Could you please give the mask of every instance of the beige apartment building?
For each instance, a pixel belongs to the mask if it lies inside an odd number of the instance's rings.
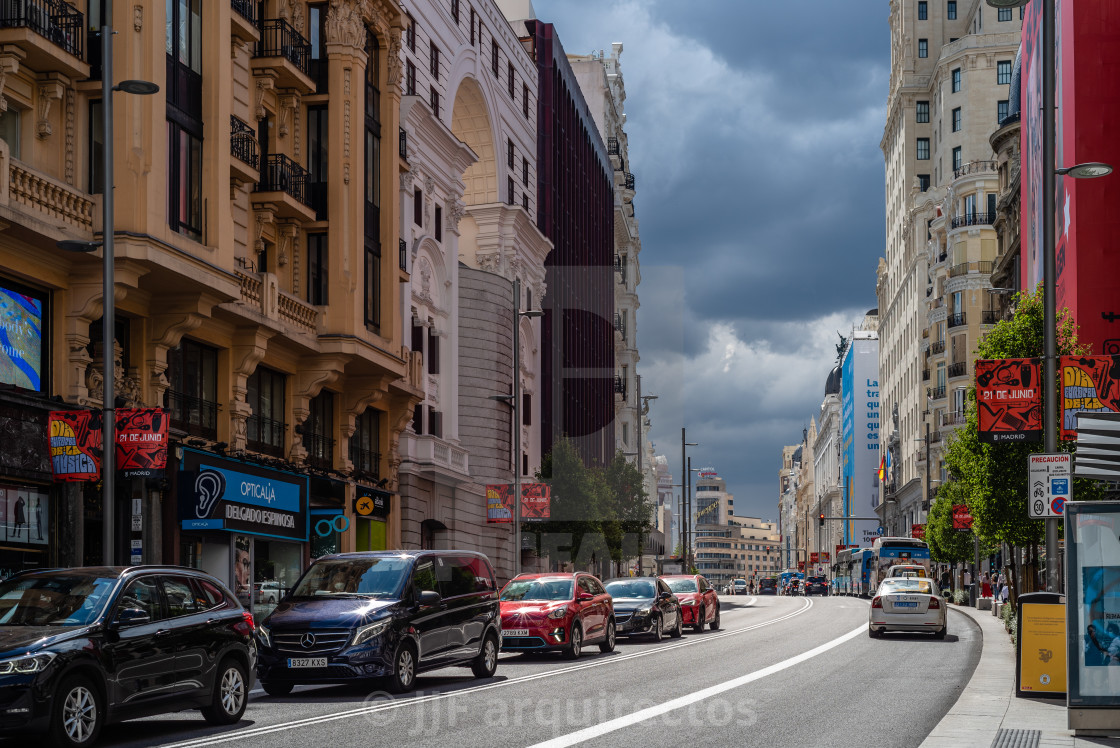
[[[932,466],[928,484],[934,489],[943,476],[941,449],[946,434],[961,425],[977,339],[996,321],[989,281],[998,247],[994,223],[1001,186],[989,138],[1008,114],[1013,64],[1021,32],[1020,11],[990,8],[983,0],[933,0],[891,3],[892,58],[887,120],[881,145],[886,163],[887,249],[876,274],[880,314],[880,378],[884,423],[898,426],[882,429],[884,448],[891,451],[893,471],[884,481],[882,514],[888,535],[910,535],[912,525],[923,524],[928,505],[925,485],[927,466]]]
[[[36,24],[0,24],[3,66],[0,126],[0,285],[19,290],[42,303],[41,386],[4,394],[29,433],[40,428],[44,445],[46,410],[102,409],[102,253],[74,254],[56,248],[58,240],[100,240],[104,143],[113,140],[115,180],[115,297],[118,406],[165,408],[171,425],[166,478],[118,480],[116,558],[201,566],[230,582],[233,556],[251,565],[253,582],[290,583],[309,558],[327,552],[400,546],[398,495],[399,439],[425,389],[420,358],[403,338],[401,287],[410,278],[399,252],[399,131],[402,9],[394,0],[136,3],[114,0],[113,78],[148,80],[160,85],[156,95],[115,94],[112,132],[102,133],[100,39],[86,29],[101,26],[101,3],[82,1]],[[50,558],[21,558],[63,565],[100,562],[102,498],[96,483],[52,483],[47,458],[21,467],[7,454],[1,476],[49,496]],[[227,481],[247,476],[292,488],[294,523],[285,537],[269,536],[263,527],[189,523],[191,475],[207,466],[225,471]],[[355,514],[356,499],[374,499],[367,512]]]

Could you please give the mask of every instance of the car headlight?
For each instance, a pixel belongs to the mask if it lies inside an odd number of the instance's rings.
[[[566,615],[568,610],[568,606],[564,605],[559,607],[547,614],[548,619],[558,619],[562,618]]]
[[[390,619],[385,619],[359,628],[355,633],[351,646],[356,646],[372,639],[383,633],[388,627],[390,623]]]
[[[687,599],[689,600],[684,600],[679,603],[683,606],[695,606],[699,603],[694,599]]]
[[[267,647],[272,647],[270,627],[263,625],[257,625],[257,632],[262,643]]]
[[[639,617],[643,617],[649,615],[651,611],[651,607],[643,607],[634,614]]]
[[[44,670],[56,655],[52,652],[44,652],[36,654],[0,660],[0,675],[23,674],[31,674]]]

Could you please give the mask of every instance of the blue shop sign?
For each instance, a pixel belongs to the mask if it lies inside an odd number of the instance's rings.
[[[212,454],[184,448],[179,467],[179,512],[182,530],[216,530],[296,540],[308,540],[308,478],[304,475],[272,469],[251,463],[227,459]]]

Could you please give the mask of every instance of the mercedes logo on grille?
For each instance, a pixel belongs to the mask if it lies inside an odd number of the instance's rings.
[[[314,646],[316,642],[316,638],[314,634],[310,633],[306,633],[301,637],[300,642],[301,646],[306,649],[310,649]]]

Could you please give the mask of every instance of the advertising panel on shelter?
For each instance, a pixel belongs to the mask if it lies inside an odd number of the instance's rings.
[[[212,454],[184,449],[179,471],[179,514],[183,530],[217,530],[304,541],[308,538],[308,479],[306,475],[274,470],[253,464],[225,459]]]
[[[878,358],[879,341],[875,332],[856,331],[845,352],[841,367],[841,469],[843,484],[846,488],[844,510],[844,517],[874,517],[878,499],[877,470],[880,464],[879,453],[880,412],[879,407]],[[878,520],[845,520],[843,524],[843,543],[870,547],[878,536]]]
[[[169,419],[166,412],[159,408],[140,409],[116,409],[116,466],[124,477],[162,478],[166,467]]]
[[[1042,418],[1041,389],[1039,385],[1039,359],[998,359],[994,360],[976,360],[975,365],[979,438],[981,443],[1036,442],[1042,441]]]
[[[1120,354],[1120,263],[1116,262],[1120,249],[1120,183],[1114,175],[1099,179],[1079,179],[1062,175],[1055,180],[1054,228],[1056,308],[1069,308],[1078,326],[1078,341],[1090,344],[1092,354]],[[1064,0],[1055,3],[1055,166],[1061,168],[1089,162],[1120,164],[1120,142],[1111,129],[1100,124],[1120,119],[1120,97],[1100,95],[1100,91],[1112,91],[1116,69],[1120,68],[1120,46],[1114,42],[1120,34],[1120,19],[1114,2],[1079,2]],[[1025,6],[1022,32],[1021,133],[1021,276],[1024,289],[1033,291],[1043,279],[1042,202],[1042,103],[1043,93],[1041,19],[1043,3],[1031,2]]]
[[[43,327],[44,297],[27,291],[15,285],[0,281],[0,384],[16,386],[25,389],[39,391],[42,386],[42,368],[44,356]]]
[[[1062,418],[1061,429],[1062,439],[1076,439],[1077,413],[1099,413],[1120,412],[1120,355],[1110,356],[1061,356]]]
[[[100,412],[85,410],[55,411],[49,414],[49,448],[54,481],[77,481],[98,480],[100,473],[100,462],[102,434]]]
[[[1065,505],[1065,535],[1067,547],[1066,586],[1068,701],[1073,716],[1073,707],[1105,707],[1120,708],[1120,539],[1120,501],[1070,502]]]

